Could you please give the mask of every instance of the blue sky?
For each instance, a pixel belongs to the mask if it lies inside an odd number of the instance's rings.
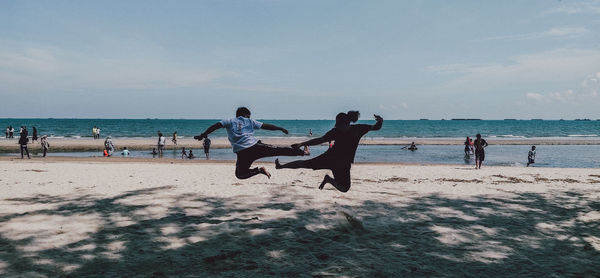
[[[219,118],[232,116],[237,106],[249,106],[257,118],[306,119],[330,119],[339,111],[358,109],[365,115],[378,113],[389,119],[450,118],[462,117],[492,119],[513,118],[600,118],[600,1],[289,1],[262,0],[258,1],[1,1],[0,9],[0,117],[151,118]]]

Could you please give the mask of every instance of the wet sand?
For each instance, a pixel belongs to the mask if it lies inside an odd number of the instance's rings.
[[[502,139],[486,138],[488,143],[496,145],[600,145],[600,139],[582,138],[541,138],[535,139]],[[50,138],[49,141],[52,152],[102,151],[104,148],[104,139],[96,140],[90,138],[74,139],[54,139]],[[405,139],[401,138],[363,138],[360,143],[363,145],[408,145],[413,141],[419,145],[463,145],[464,139],[432,138],[426,138],[422,139],[412,138]],[[113,142],[118,150],[125,147],[131,150],[150,150],[156,147],[157,138],[113,138]],[[264,143],[282,146],[286,146],[310,139],[309,137],[271,137],[269,138],[261,138]],[[167,140],[166,149],[178,149],[182,147],[191,148],[202,148],[202,142],[189,138],[183,138],[178,140],[178,145],[174,145],[170,140]],[[0,139],[0,153],[13,152],[19,152],[18,139],[9,140],[5,139]],[[211,138],[212,141],[211,148],[231,148],[227,138]],[[29,144],[30,150],[38,151],[41,148],[39,143],[34,142]]]

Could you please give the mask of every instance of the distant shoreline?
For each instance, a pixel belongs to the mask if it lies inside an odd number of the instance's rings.
[[[547,138],[485,138],[491,145],[600,145],[600,138],[594,137],[551,137]],[[76,152],[97,151],[101,152],[104,148],[104,139],[95,140],[91,138],[49,138],[50,148],[50,152]],[[375,138],[363,138],[359,144],[364,145],[407,145],[414,141],[417,145],[464,145],[464,138]],[[131,150],[152,150],[156,145],[157,138],[119,138],[117,137],[112,139],[115,146],[119,149],[126,147]],[[288,146],[308,139],[311,137],[266,137],[260,138],[264,143],[282,146]],[[183,147],[190,148],[202,148],[202,142],[189,138],[182,138],[178,140],[178,145],[174,145],[170,140],[167,140],[166,149],[178,149]],[[19,151],[18,138],[8,139],[0,138],[0,153],[13,153]],[[226,138],[222,137],[213,137],[211,148],[221,149],[226,148],[230,148],[230,144]],[[40,149],[40,144],[36,142],[29,142],[29,150],[36,151]]]

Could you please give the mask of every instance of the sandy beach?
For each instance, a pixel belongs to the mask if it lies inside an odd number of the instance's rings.
[[[514,139],[486,138],[488,142],[493,145],[600,145],[600,139],[596,138],[546,138]],[[96,140],[89,138],[70,139],[60,138],[50,138],[51,152],[72,152],[95,151],[101,152],[104,148],[104,139]],[[360,142],[361,145],[408,145],[412,142],[416,142],[419,145],[464,145],[464,139],[441,138],[363,138]],[[113,142],[118,149],[125,147],[131,150],[150,150],[156,147],[157,138],[112,138]],[[281,146],[287,146],[310,139],[310,137],[266,137],[261,139],[266,143]],[[178,149],[183,147],[190,148],[202,148],[202,142],[189,138],[183,138],[178,140],[178,145],[174,145],[170,140],[167,140],[166,149]],[[19,151],[18,139],[0,139],[0,153],[15,152]],[[211,148],[232,148],[227,138],[211,138],[212,141]],[[35,151],[40,151],[40,146],[39,142],[29,143],[29,149]]]
[[[393,164],[355,164],[352,169],[353,185],[348,193],[341,193],[328,186],[323,191],[316,189],[326,171],[298,170],[275,170],[273,164],[263,164],[274,174],[270,180],[262,175],[243,181],[234,178],[234,163],[116,158],[56,158],[27,160],[2,158],[0,164],[0,276],[54,277],[58,276],[145,277],[271,276],[360,277],[401,277],[406,276],[465,277],[515,276],[520,277],[599,277],[600,270],[600,171],[593,169],[486,167],[478,171],[466,166],[405,165]]]

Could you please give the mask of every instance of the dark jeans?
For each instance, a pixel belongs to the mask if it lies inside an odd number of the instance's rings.
[[[24,150],[26,153],[28,158],[30,158],[30,156],[28,150],[27,145],[20,145],[21,157],[22,158],[24,158]]]
[[[46,154],[48,149],[44,147],[43,150],[43,157],[46,157]]]
[[[236,169],[235,174],[238,179],[246,179],[251,177],[260,173],[259,169],[258,167],[250,169],[250,167],[255,160],[266,157],[279,156],[301,156],[305,153],[300,149],[293,148],[287,147],[278,147],[270,145],[264,144],[260,141],[251,147],[245,149],[237,152],[237,156]]]

